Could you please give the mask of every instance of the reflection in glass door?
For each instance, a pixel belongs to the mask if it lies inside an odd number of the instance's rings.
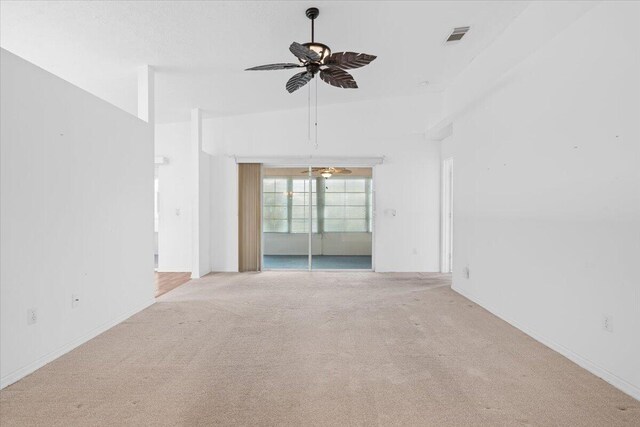
[[[357,168],[347,169],[323,167],[305,168],[265,168],[263,174],[263,269],[268,270],[345,270],[372,270],[373,203],[372,168]]]

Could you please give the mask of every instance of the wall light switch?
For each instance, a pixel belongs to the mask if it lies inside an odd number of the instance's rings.
[[[80,302],[80,298],[79,295],[75,294],[73,294],[72,297],[72,308],[76,308],[78,307]]]

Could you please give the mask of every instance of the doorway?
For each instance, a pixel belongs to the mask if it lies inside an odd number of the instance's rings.
[[[373,271],[373,259],[372,255],[374,226],[373,209],[373,183],[372,168],[346,168],[321,166],[317,167],[264,167],[262,181],[262,265],[264,270],[350,270]]]
[[[159,168],[157,163],[154,168],[154,271],[157,272],[159,263],[159,232],[160,204],[159,183]]]

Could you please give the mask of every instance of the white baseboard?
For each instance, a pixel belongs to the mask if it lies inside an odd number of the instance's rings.
[[[55,350],[43,356],[30,364],[8,374],[0,379],[0,390],[16,382],[40,368],[72,350],[93,338],[122,322],[130,317],[155,303],[155,298],[137,307],[94,329],[86,334]]]
[[[510,324],[544,345],[557,352],[588,371],[601,378],[615,387],[637,400],[640,400],[640,388],[621,378],[586,358],[559,344],[545,337],[528,327],[503,315],[493,307],[485,303],[478,298],[452,285],[453,290],[468,299],[474,302],[496,316]]]

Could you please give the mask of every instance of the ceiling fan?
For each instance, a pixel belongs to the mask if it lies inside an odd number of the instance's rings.
[[[339,52],[331,53],[331,49],[326,45],[314,41],[314,23],[319,14],[319,10],[313,7],[306,10],[306,15],[311,21],[311,42],[301,44],[294,41],[288,49],[299,59],[300,64],[292,63],[279,63],[257,66],[245,70],[273,70],[303,68],[307,69],[290,78],[286,84],[287,91],[291,93],[303,87],[319,73],[320,78],[330,85],[341,88],[358,88],[357,84],[351,75],[343,70],[358,68],[366,65],[375,60],[376,56],[363,53],[349,52]]]
[[[348,169],[344,168],[326,167],[317,167],[312,169],[312,174],[319,175],[327,179],[334,175],[347,175],[352,173],[352,171]],[[304,174],[308,173],[308,169],[300,172]]]

